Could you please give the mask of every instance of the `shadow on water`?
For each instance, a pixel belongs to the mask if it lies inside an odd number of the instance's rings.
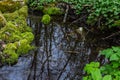
[[[80,35],[76,34],[75,35],[75,31],[76,27],[70,27],[66,25],[68,24],[60,24],[60,22],[54,22],[54,21],[49,25],[42,25],[44,24],[40,23],[40,19],[37,15],[37,17],[33,16],[29,16],[28,21],[29,26],[31,26],[34,32],[35,38],[34,42],[32,43],[38,48],[33,51],[31,51],[28,55],[20,57],[18,62],[16,65],[12,66],[4,66],[1,68],[0,69],[0,80],[82,80],[82,76],[84,75],[83,69],[86,63],[88,63],[91,61],[98,61],[102,60],[99,58],[98,51],[104,47],[110,46],[109,45],[109,43],[103,42],[99,42],[101,43],[95,41],[95,37],[93,34],[89,35],[86,35],[86,39],[89,39],[84,42],[82,40]],[[96,45],[93,43],[94,41],[97,43]],[[100,44],[105,43],[102,45]]]

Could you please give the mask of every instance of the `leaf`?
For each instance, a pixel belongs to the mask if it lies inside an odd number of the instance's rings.
[[[108,58],[114,53],[112,49],[108,48],[110,49],[106,49],[100,52],[102,53],[99,54],[105,55],[106,58]]]
[[[103,80],[112,80],[112,79],[111,75],[107,75],[103,77]]]
[[[92,74],[92,79],[95,80],[101,80],[102,79],[102,75],[101,74],[100,69],[94,69],[96,70],[92,71],[91,76]]]
[[[110,61],[118,61],[119,59],[119,57],[115,54],[114,54],[110,56]]]
[[[118,68],[120,66],[119,62],[115,62],[115,61],[111,63],[113,68]]]
[[[120,52],[120,47],[116,47],[112,46],[113,51],[118,52]]]

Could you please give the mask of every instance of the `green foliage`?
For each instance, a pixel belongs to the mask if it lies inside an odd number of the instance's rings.
[[[60,8],[54,7],[46,7],[48,8],[44,8],[43,12],[44,14],[53,15],[57,15],[61,14]]]
[[[105,56],[109,61],[109,62],[100,67],[100,65],[97,65],[100,63],[96,62],[92,62],[89,64],[88,64],[84,67],[84,71],[87,72],[87,76],[84,77],[83,80],[120,80],[120,68],[119,70],[120,64],[120,47],[116,47],[112,46],[114,47],[103,50],[99,53],[101,53],[101,55],[105,55]],[[97,78],[96,76],[97,73]]]
[[[99,22],[101,27],[103,26],[111,28],[112,27],[114,27],[114,21],[119,20],[120,18],[119,16],[120,12],[120,7],[119,9],[120,3],[119,5],[120,1],[120,0],[62,0],[74,6],[74,9],[76,9],[76,13],[79,14],[80,14],[84,11],[86,11],[86,14],[90,14],[88,16],[87,23],[91,25],[95,25],[98,21]]]
[[[29,0],[28,2],[28,6],[30,6],[30,7],[35,9],[36,10],[41,10],[45,7],[43,6],[49,3],[55,2],[55,0],[37,0],[39,1],[33,0]]]
[[[51,20],[51,17],[47,14],[43,15],[43,16],[41,21],[45,24],[49,24]]]
[[[110,59],[110,61],[119,61],[120,59],[120,47],[115,47],[113,46],[112,48],[106,49],[102,51],[101,52],[102,55],[105,55],[105,57]]]
[[[92,63],[88,64],[84,67],[84,71],[88,72],[86,73],[92,76],[87,77],[89,76],[85,77],[84,76],[84,80],[90,80],[88,79],[97,80],[101,80],[102,78],[102,77],[99,67],[100,66],[99,62],[90,62]]]

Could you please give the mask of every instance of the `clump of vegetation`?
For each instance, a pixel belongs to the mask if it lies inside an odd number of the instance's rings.
[[[7,22],[5,18],[4,17],[0,11],[0,27],[1,29],[4,25],[5,27],[6,22]]]
[[[29,0],[28,3],[28,5],[29,7],[34,9],[35,10],[43,10],[44,6],[45,5],[49,3],[52,3],[56,1],[57,0],[37,0],[39,1],[33,0]]]
[[[100,63],[98,62],[92,62],[89,64],[88,64],[84,67],[84,71],[87,72],[87,76],[84,77],[83,80],[119,80],[120,78],[120,71],[119,66],[120,68],[120,47],[111,47],[113,48],[109,48],[104,50],[100,52],[102,54],[100,55],[105,55],[105,58],[109,59],[107,60],[109,61],[105,64],[101,66],[100,67]]]
[[[47,7],[43,9],[43,13],[46,14],[53,15],[57,15],[61,14],[61,12],[60,8],[54,7]]]
[[[45,24],[49,24],[51,19],[51,18],[47,13],[45,16],[44,14],[41,21]]]
[[[18,9],[22,7],[20,3],[20,2],[15,1],[17,2],[10,0],[2,0],[4,1],[0,1],[0,9],[2,13],[11,12],[13,12]]]
[[[18,42],[17,43],[18,46],[17,47],[16,53],[19,55],[22,55],[28,53],[29,49],[30,50],[35,48],[32,46],[30,46],[29,41],[28,39],[23,39]]]
[[[5,63],[12,64],[16,62],[17,62],[18,58],[18,56],[15,51],[17,48],[13,43],[8,43],[8,45],[7,43],[3,52],[4,53],[0,55],[2,55],[2,63]]]
[[[73,3],[74,9],[75,9],[77,14],[80,14],[84,11],[86,11],[86,14],[89,14],[87,18],[87,23],[93,26],[94,25],[98,23],[100,27],[104,28],[105,27],[110,27],[108,28],[115,27],[113,26],[114,22],[115,21],[120,19],[119,15],[120,13],[120,7],[119,9],[120,4],[118,4],[120,1],[118,0],[110,1],[112,0],[105,0],[107,1],[99,0],[100,1],[92,0],[75,0],[77,1],[71,0],[62,0],[72,5]]]
[[[34,47],[30,45],[34,38],[34,36],[30,27],[27,26],[26,22],[26,18],[28,14],[27,13],[27,6],[24,6],[18,10],[14,11],[16,12],[11,13],[7,13],[3,14],[3,15],[7,21],[6,25],[0,29],[0,40],[1,40],[6,43],[3,44],[5,45],[0,52],[1,52],[0,56],[1,60],[0,63],[15,64],[13,63],[17,62],[19,56],[23,55],[24,54],[28,53],[28,51],[33,49]]]

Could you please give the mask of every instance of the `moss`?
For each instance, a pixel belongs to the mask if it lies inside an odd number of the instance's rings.
[[[32,30],[31,28],[27,26],[26,22],[26,18],[28,14],[27,13],[27,6],[24,6],[18,10],[14,11],[16,12],[10,13],[5,13],[3,14],[7,21],[6,25],[5,26],[1,28],[0,33],[0,40],[4,41],[6,45],[2,52],[2,54],[0,54],[1,61],[0,62],[10,64],[15,64],[13,63],[17,62],[19,56],[24,54],[28,53],[28,51],[34,48],[34,47],[29,44],[33,41],[34,37],[34,34],[33,36]]]
[[[113,25],[114,26],[120,26],[120,20],[116,20]]]
[[[28,10],[28,7],[26,6],[24,6],[18,10],[19,15],[25,17],[25,19],[28,15],[28,11],[27,13]]]
[[[13,42],[21,39],[19,35],[17,35],[21,33],[20,32],[18,28],[10,22],[8,22],[5,27],[1,28],[0,33],[0,39],[1,39],[7,42],[8,43],[9,42]]]
[[[20,19],[21,19],[25,20],[28,15],[27,8],[28,10],[27,6],[24,6],[18,10],[14,11],[16,12],[10,13],[5,13],[3,14],[7,21],[14,21],[19,18]]]
[[[19,44],[16,52],[18,53],[16,54],[22,55],[28,53],[29,50],[33,49],[32,45],[31,47],[28,40],[26,39],[22,39],[24,40],[20,40],[17,44]]]
[[[22,33],[21,36],[22,38],[28,40],[28,43],[32,42],[34,38],[34,37],[33,33],[29,32],[24,32],[26,33]]]
[[[3,14],[7,21],[13,21],[17,18],[19,17],[18,11],[16,11],[12,13],[5,13]]]
[[[0,8],[1,12],[4,12],[2,13],[7,12],[13,12],[21,7],[21,4],[19,2],[15,2],[11,0],[3,0],[5,1],[0,1]]]
[[[10,43],[8,44],[7,44],[3,52],[2,57],[2,62],[5,63],[12,64],[16,62],[17,62],[18,58],[18,56],[15,51],[17,48],[15,45],[16,44]]]
[[[51,17],[47,14],[45,15],[43,15],[41,22],[45,24],[49,24],[51,20]]]
[[[57,15],[61,14],[61,12],[60,8],[54,7],[46,7],[45,9],[44,7],[43,13],[46,14],[53,15]]]
[[[6,20],[0,11],[0,28],[4,27],[7,21]]]

